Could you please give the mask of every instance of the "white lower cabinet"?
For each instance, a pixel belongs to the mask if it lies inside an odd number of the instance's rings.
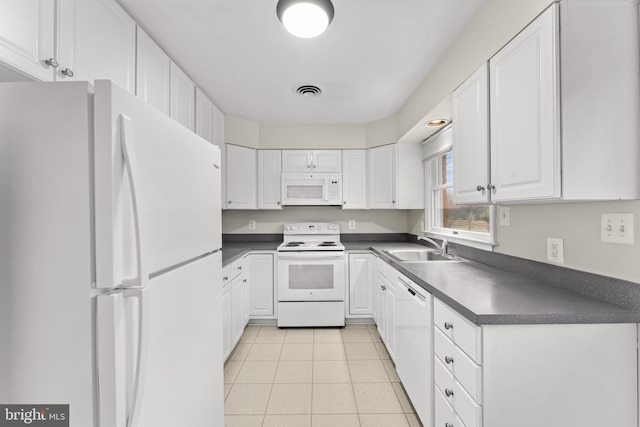
[[[243,333],[245,327],[249,319],[250,301],[250,284],[249,257],[244,257],[223,268],[222,272],[223,278],[222,282],[223,288],[223,358],[226,359],[240,339]]]
[[[251,281],[250,292],[250,314],[251,318],[274,318],[274,308],[275,304],[274,297],[275,275],[274,265],[275,253],[271,252],[267,253],[251,253],[250,258]]]
[[[434,362],[435,425],[439,427],[540,427],[563,427],[568,426],[595,427],[607,425],[616,426],[637,426],[638,395],[637,390],[637,329],[635,324],[552,324],[530,325],[474,325],[448,306],[436,299],[434,303]]]
[[[348,298],[348,310],[347,317],[365,317],[370,318],[374,312],[374,293],[376,289],[373,285],[375,274],[375,258],[373,254],[369,253],[350,253],[348,256],[349,281]]]

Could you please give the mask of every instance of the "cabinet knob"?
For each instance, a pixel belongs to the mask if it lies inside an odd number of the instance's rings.
[[[395,204],[397,202],[394,200],[392,200],[392,204]]]
[[[445,427],[454,427],[454,425],[450,423],[446,422],[445,425]]]
[[[233,202],[230,200],[229,199],[228,204],[231,204]]]
[[[348,203],[345,201],[343,201],[343,205],[346,205]]]
[[[245,279],[244,278],[243,283],[247,283],[247,279]]]
[[[496,188],[495,185],[489,184],[488,183],[487,188],[488,190],[492,190]]]
[[[444,324],[444,328],[447,330],[451,329],[453,328],[453,324],[449,322],[445,322]]]
[[[277,205],[280,205],[282,203],[279,201],[277,201]]]
[[[223,279],[225,281],[227,281],[229,279],[228,276],[224,276]]]
[[[242,266],[238,266],[237,268],[238,270],[242,270]]]
[[[448,397],[450,397],[454,395],[454,392],[453,391],[449,389],[445,389],[445,395]]]
[[[50,67],[57,68],[59,65],[56,59],[54,58],[50,58],[46,60],[45,59],[45,64]]]
[[[480,185],[479,184],[476,188],[477,191],[480,192],[485,190],[485,187],[484,187]]]
[[[386,289],[387,288],[383,285],[381,285],[381,288],[384,292]]]
[[[450,356],[445,356],[445,360],[446,364],[450,364],[454,362],[454,359]]]
[[[72,77],[74,76],[74,72],[69,68],[67,68],[63,70],[62,69],[61,74],[67,77]]]

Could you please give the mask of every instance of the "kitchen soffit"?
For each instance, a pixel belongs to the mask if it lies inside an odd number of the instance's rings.
[[[315,39],[299,39],[287,33],[276,16],[276,0],[118,0],[132,15],[226,114],[261,123],[350,124],[364,124],[395,115],[452,42],[468,20],[485,0],[334,0],[335,18],[325,33]],[[295,89],[303,84],[318,85],[323,95],[311,99],[295,95]]]

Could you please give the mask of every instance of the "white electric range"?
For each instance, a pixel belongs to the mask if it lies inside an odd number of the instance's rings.
[[[301,327],[344,326],[345,322],[346,265],[345,248],[340,241],[340,225],[332,223],[294,223],[284,225],[283,242],[277,249],[278,297],[278,327]]]

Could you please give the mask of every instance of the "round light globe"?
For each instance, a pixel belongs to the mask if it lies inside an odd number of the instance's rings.
[[[282,22],[285,28],[292,34],[297,37],[304,38],[313,38],[323,33],[326,29],[329,23],[329,18],[326,12],[320,7],[311,3],[300,2],[292,5],[285,10],[282,16]]]

